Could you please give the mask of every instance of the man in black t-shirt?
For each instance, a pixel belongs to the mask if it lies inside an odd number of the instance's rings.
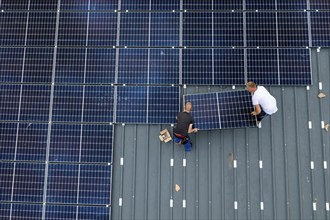
[[[173,130],[174,140],[175,143],[180,144],[184,144],[186,152],[187,151],[191,151],[191,143],[189,135],[191,133],[197,132],[199,130],[196,128],[194,128],[194,120],[190,113],[192,109],[192,103],[188,101],[185,105],[185,108],[183,112],[179,112],[177,115],[176,120],[177,118],[177,123]]]

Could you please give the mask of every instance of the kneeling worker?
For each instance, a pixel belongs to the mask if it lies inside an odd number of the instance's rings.
[[[180,144],[184,144],[185,148],[185,151],[191,151],[191,141],[189,135],[191,133],[197,132],[198,130],[197,128],[193,128],[194,126],[194,120],[190,113],[192,109],[192,103],[188,101],[185,105],[184,111],[178,113],[176,118],[177,122],[177,123],[173,130],[174,140],[175,143]]]
[[[265,87],[261,86],[257,86],[254,82],[248,82],[246,85],[247,92],[248,91],[252,93],[252,102],[255,108],[255,109],[251,114],[256,116],[258,125],[264,117],[274,114],[278,110],[277,108],[276,99],[267,91]]]

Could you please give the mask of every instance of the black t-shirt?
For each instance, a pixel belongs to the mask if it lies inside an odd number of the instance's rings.
[[[188,129],[190,124],[194,124],[194,120],[192,116],[187,112],[179,112],[177,115],[177,122],[176,126],[173,130],[173,132],[181,135],[186,136],[188,135]]]

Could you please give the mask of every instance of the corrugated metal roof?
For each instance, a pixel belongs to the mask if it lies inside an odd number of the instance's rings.
[[[112,219],[330,219],[329,205],[330,199],[330,186],[329,163],[330,159],[329,134],[322,126],[330,121],[329,115],[330,55],[330,49],[321,48],[320,52],[312,48],[313,85],[308,87],[278,86],[265,86],[277,98],[279,112],[263,120],[261,129],[255,128],[202,131],[192,136],[193,152],[185,153],[183,148],[172,143],[160,143],[158,136],[163,128],[171,129],[171,125],[116,125],[114,140],[114,163],[112,197]],[[188,86],[183,93],[188,94],[226,90],[232,90],[230,86],[226,87]],[[325,98],[318,98],[319,91],[325,93]],[[181,189],[176,191],[176,185]]]

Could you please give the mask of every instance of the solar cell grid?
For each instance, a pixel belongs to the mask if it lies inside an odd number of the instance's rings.
[[[24,49],[22,48],[0,48],[0,81],[1,83],[5,82],[5,83],[9,82],[12,83],[17,82],[21,82],[22,74],[23,63],[24,53]]]
[[[119,44],[123,46],[135,46],[146,47],[148,46],[149,38],[149,13],[135,13],[131,12],[133,13],[121,13],[120,30],[120,40]]]
[[[29,0],[14,0],[16,1],[8,0],[1,0],[0,4],[0,8],[4,10],[28,10],[29,2]]]
[[[201,130],[222,129],[233,128],[256,127],[255,117],[249,113],[253,111],[253,107],[250,93],[246,91],[225,91],[221,92],[202,94],[184,95],[184,101],[191,101],[193,106],[192,115],[195,120],[195,126]]]
[[[306,10],[307,8],[307,1],[305,0],[293,0],[289,1],[285,0],[276,0],[277,2],[277,10]]]
[[[116,45],[117,35],[117,22],[118,14],[116,13],[108,13],[97,12],[93,13],[89,13],[88,35],[88,45],[91,46],[114,46]]]
[[[1,19],[0,26],[1,31],[0,34],[0,45],[3,46],[23,46],[25,43],[26,33],[27,17],[27,13],[25,12],[3,12],[1,13],[0,14],[0,21]]]
[[[29,15],[27,34],[27,45],[30,46],[53,46],[55,43],[56,18],[57,14],[52,12],[30,12]]]
[[[306,47],[309,45],[308,32],[308,24],[307,13],[305,12],[277,12],[278,34],[278,46],[281,47]]]
[[[179,44],[179,40],[180,18],[180,14],[178,13],[162,13],[158,12],[160,13],[151,13],[150,26],[150,46],[158,46],[165,47],[180,46]]]
[[[20,85],[0,84],[0,120],[5,121],[19,120],[18,115],[19,110],[20,94],[21,87]]]
[[[251,13],[246,13],[246,30],[247,46],[250,47],[275,47],[277,46],[276,31],[276,13],[274,12],[257,12],[259,13],[249,12]]]
[[[211,49],[185,49],[183,50],[182,51],[182,83],[185,84],[204,84],[208,85],[213,84],[213,78],[212,59],[213,53]]]
[[[192,46],[207,47],[211,47],[213,38],[212,35],[212,13],[204,13],[200,12],[202,13],[184,13],[183,16],[183,46]]]
[[[240,85],[244,84],[244,50],[242,49],[214,49],[214,84],[229,85]]]
[[[150,56],[149,69],[149,83],[152,84],[179,84],[179,50],[177,49],[164,49],[166,48],[157,49],[159,48],[149,49]]]
[[[15,176],[13,187],[13,201],[18,202],[42,202],[43,198],[43,193],[45,173],[45,164],[43,163],[38,164],[26,163],[16,163],[15,168],[15,173],[14,178]]]
[[[11,201],[11,196],[13,179],[14,171],[14,165],[15,164],[11,163],[0,162],[0,172],[1,176],[0,181],[0,201]],[[1,208],[3,204],[1,204],[0,208],[2,211],[2,208]]]
[[[12,209],[11,218],[14,219],[20,220],[29,219],[42,219],[42,205],[26,204],[13,204],[12,207],[13,207]]]
[[[131,2],[133,1],[127,0],[121,0],[121,10],[142,10],[147,11],[145,10],[150,10],[150,0],[142,0]]]
[[[310,0],[310,8],[313,9],[329,10],[330,8],[330,2],[327,0]]]
[[[244,46],[243,37],[243,13],[235,13],[232,12],[228,13],[213,13],[213,26],[214,30],[213,35],[214,35],[213,42],[214,40],[213,45],[219,47],[231,47]]]
[[[312,45],[315,47],[329,47],[330,45],[330,12],[311,12],[311,31]]]
[[[276,8],[276,0],[246,0],[246,9],[249,10],[275,10]]]
[[[15,123],[0,123],[0,132],[1,136],[0,143],[0,160],[14,160],[15,156],[15,150],[17,131],[17,124]],[[0,170],[1,172],[1,167]],[[2,200],[1,198],[0,201]],[[0,188],[1,190],[1,186]],[[1,192],[0,194],[1,196]]]
[[[278,66],[277,57],[277,49],[247,49],[247,81],[253,81],[257,83],[258,84],[272,84],[274,85],[279,84]]]
[[[61,12],[59,21],[58,38],[58,43],[57,41],[58,46],[84,46],[86,45],[87,33],[87,25],[88,27],[87,18],[88,14],[87,12],[75,13],[77,12],[74,12],[70,13],[62,13]]]

